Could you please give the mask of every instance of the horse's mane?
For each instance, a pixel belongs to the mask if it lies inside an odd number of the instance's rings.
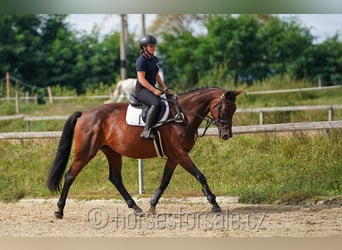
[[[189,91],[182,93],[178,94],[179,96],[195,92],[211,88],[221,89],[219,87],[213,86],[215,87],[211,86],[206,86],[208,87],[201,87],[189,90]]]

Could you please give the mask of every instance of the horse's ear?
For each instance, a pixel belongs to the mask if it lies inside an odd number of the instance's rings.
[[[236,91],[235,92],[235,96],[236,96],[240,95],[243,91],[243,89],[241,89]]]

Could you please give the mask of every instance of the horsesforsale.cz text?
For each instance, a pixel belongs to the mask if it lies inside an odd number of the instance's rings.
[[[177,229],[188,230],[261,230],[266,229],[264,223],[267,217],[267,213],[256,213],[252,212],[244,213],[232,211],[232,213],[228,208],[224,209],[222,213],[196,212],[186,212],[183,206],[181,206],[176,213],[158,213],[152,214],[146,213],[144,217],[139,217],[132,213],[128,213],[117,208],[115,209],[113,213],[109,213],[106,209],[98,207],[90,209],[86,219],[89,226],[94,229],[101,229],[108,228],[113,231],[124,230],[163,230],[168,229],[173,230]]]

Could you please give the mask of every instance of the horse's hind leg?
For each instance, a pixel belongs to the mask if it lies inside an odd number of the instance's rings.
[[[70,188],[76,177],[83,168],[89,161],[89,160],[95,156],[95,155],[90,158],[90,159],[86,161],[82,160],[83,161],[78,161],[74,160],[70,168],[66,173],[65,176],[64,183],[60,197],[57,204],[59,210],[55,212],[55,216],[60,219],[63,218],[64,213],[64,209],[66,202],[67,196]]]
[[[65,174],[64,184],[62,190],[59,200],[57,204],[59,210],[54,213],[57,218],[63,218],[63,213],[68,193],[70,188],[76,177],[90,160],[94,158],[98,150],[98,145],[90,143],[86,140],[80,141],[82,142],[75,143],[75,150],[74,159],[69,170]]]
[[[149,213],[155,213],[156,211],[156,206],[163,193],[167,187],[170,181],[175,169],[177,165],[177,163],[169,159],[168,159],[164,168],[163,175],[160,186],[158,188],[153,196],[150,201],[150,208]]]
[[[126,202],[129,208],[133,208],[135,215],[140,216],[144,216],[144,214],[143,210],[139,207],[137,205],[131,196],[126,189],[122,182],[122,177],[121,173],[122,165],[122,156],[118,154],[110,148],[106,146],[100,149],[104,152],[106,156],[109,163],[109,179],[117,189]]]
[[[67,197],[70,187],[71,186],[73,182],[75,177],[72,177],[71,172],[71,168],[66,172],[63,188],[60,197],[57,204],[59,210],[54,213],[56,218],[62,219],[64,215],[64,209]]]

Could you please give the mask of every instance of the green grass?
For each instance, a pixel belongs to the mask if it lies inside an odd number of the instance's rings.
[[[227,142],[215,137],[200,138],[191,153],[191,157],[207,178],[209,184],[216,195],[228,195],[239,196],[241,202],[250,203],[271,203],[277,201],[301,200],[321,196],[341,195],[342,173],[342,130],[333,130],[326,134],[320,133],[308,135],[303,133],[295,133],[288,136],[260,135],[238,135]],[[58,197],[58,194],[50,194],[45,185],[48,170],[54,156],[58,140],[49,140],[33,141],[25,140],[21,143],[0,141],[0,200],[7,201],[13,201],[25,197]],[[117,191],[108,180],[108,168],[104,155],[100,152],[95,159],[89,163],[77,178],[71,189],[69,197],[81,199],[120,197]],[[173,196],[178,197],[202,195],[200,184],[182,168],[178,167],[164,196]],[[165,159],[156,158],[145,160],[145,192],[143,196],[150,197],[159,184]],[[137,161],[132,159],[124,158],[123,177],[124,182],[131,194],[138,196],[138,184]]]

